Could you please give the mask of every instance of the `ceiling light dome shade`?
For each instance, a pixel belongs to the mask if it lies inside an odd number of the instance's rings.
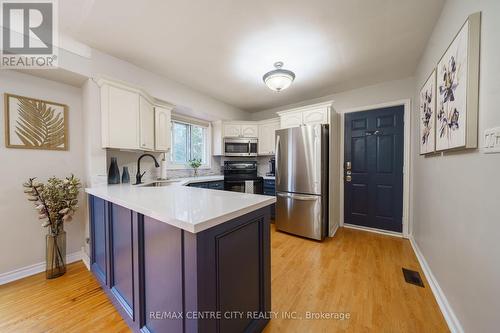
[[[295,75],[291,70],[282,69],[283,62],[277,62],[273,65],[276,69],[268,72],[263,76],[263,80],[266,85],[272,90],[278,92],[288,88],[295,79]]]

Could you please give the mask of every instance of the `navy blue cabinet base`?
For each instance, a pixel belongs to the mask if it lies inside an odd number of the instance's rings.
[[[264,179],[263,194],[266,195],[272,196],[276,196],[276,190],[275,183],[275,179]],[[271,217],[274,221],[275,217],[275,204],[272,204],[270,207],[271,213]]]
[[[165,333],[187,332],[212,333],[261,332],[267,323],[270,309],[270,254],[269,209],[265,207],[195,234],[191,233],[91,195],[89,195],[91,223],[91,270],[120,314],[134,332]],[[234,312],[243,312],[243,316],[230,316]],[[246,316],[251,312],[256,312],[256,316]]]

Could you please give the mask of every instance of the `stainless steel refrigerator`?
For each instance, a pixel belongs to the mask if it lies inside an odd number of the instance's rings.
[[[328,230],[328,187],[329,183],[328,178],[329,130],[328,125],[309,125],[295,128],[276,130],[276,193],[277,197],[276,208],[276,226],[278,230],[317,240],[322,240],[326,237]]]

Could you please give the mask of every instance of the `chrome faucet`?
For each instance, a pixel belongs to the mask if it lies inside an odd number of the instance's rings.
[[[152,158],[154,160],[155,166],[156,168],[160,167],[160,166],[156,159],[153,155],[146,153],[147,154],[143,154],[138,158],[137,162],[137,166],[136,181],[135,185],[143,183],[142,182],[142,177],[143,177],[145,173],[144,171],[141,175],[140,164],[142,158],[147,156]]]

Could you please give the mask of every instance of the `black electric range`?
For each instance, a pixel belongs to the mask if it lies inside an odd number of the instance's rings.
[[[257,175],[257,161],[224,161],[224,190],[247,193],[262,194],[263,192],[263,178]]]

